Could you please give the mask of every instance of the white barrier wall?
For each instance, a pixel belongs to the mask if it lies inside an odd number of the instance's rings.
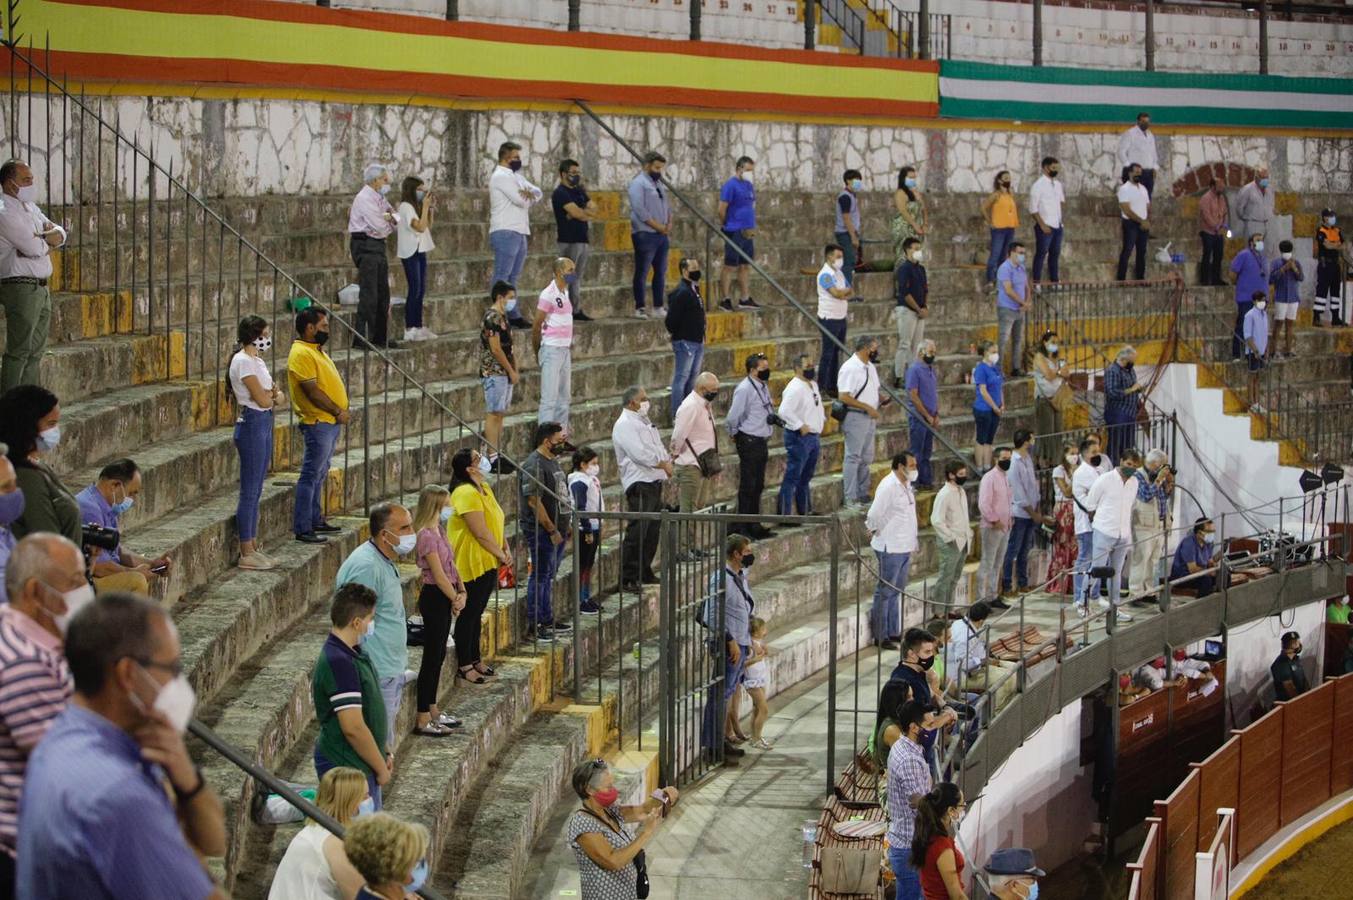
[[[1286,614],[1252,622],[1227,633],[1227,682],[1228,724],[1237,728],[1246,726],[1257,717],[1250,714],[1258,703],[1265,713],[1274,703],[1274,690],[1269,668],[1281,651],[1281,635],[1289,631],[1297,631],[1303,638],[1302,665],[1310,686],[1317,686],[1323,655],[1323,637],[1326,605],[1322,602],[1316,602],[1292,609]]]

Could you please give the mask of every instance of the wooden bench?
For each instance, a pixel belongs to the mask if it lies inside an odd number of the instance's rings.
[[[887,822],[886,810],[878,804],[878,776],[860,766],[857,759],[848,765],[837,782],[832,796],[828,797],[818,820],[813,865],[810,872],[809,897],[815,900],[841,900],[880,900],[893,894],[891,874],[886,879],[881,876],[875,893],[866,894],[836,894],[823,892],[821,884],[821,862],[823,851],[832,846],[884,850],[884,837],[848,840],[838,837],[832,827],[842,821],[857,819],[880,822]],[[884,869],[887,865],[885,852],[882,859]]]
[[[1056,656],[1057,650],[1055,643],[1048,642],[1035,625],[1026,625],[1022,631],[1017,628],[989,644],[988,656],[1005,662],[1018,663],[1022,658],[1026,666],[1032,666],[1042,661]],[[1069,635],[1066,639],[1068,648],[1073,643]]]

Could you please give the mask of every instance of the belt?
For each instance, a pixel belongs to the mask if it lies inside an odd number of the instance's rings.
[[[351,239],[356,240],[360,239],[382,243],[386,242],[386,238],[375,238],[363,232],[350,232]]]
[[[27,284],[39,286],[47,286],[47,279],[28,276],[15,276],[13,277],[5,277],[0,280],[0,284]]]

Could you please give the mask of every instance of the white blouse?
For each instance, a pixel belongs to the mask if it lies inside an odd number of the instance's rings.
[[[428,252],[436,248],[429,228],[425,228],[421,233],[412,228],[411,222],[420,216],[412,204],[403,201],[398,208],[399,220],[397,238],[397,255],[402,259],[409,258],[416,252]]]

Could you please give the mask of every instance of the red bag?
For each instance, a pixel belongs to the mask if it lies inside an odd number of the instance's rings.
[[[507,564],[501,564],[498,569],[498,584],[499,588],[515,588],[516,582],[514,571],[511,565]]]

